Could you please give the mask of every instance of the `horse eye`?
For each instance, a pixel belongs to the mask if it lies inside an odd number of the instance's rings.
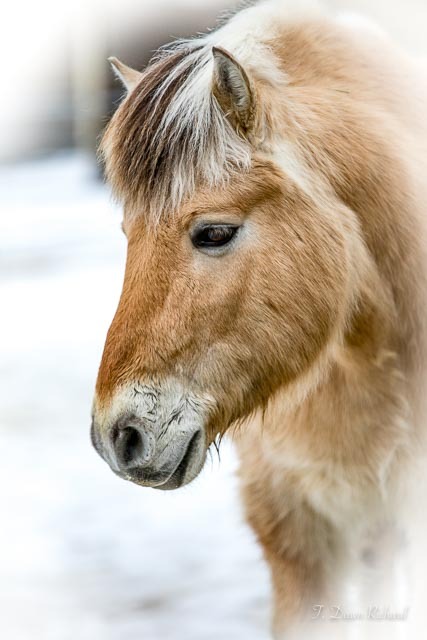
[[[198,248],[215,248],[225,246],[233,239],[237,232],[239,227],[231,225],[222,225],[217,224],[197,228],[191,238],[194,246]]]

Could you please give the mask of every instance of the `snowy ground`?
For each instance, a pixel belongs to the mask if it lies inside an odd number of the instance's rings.
[[[125,241],[119,229],[120,214],[112,208],[106,189],[96,179],[94,167],[87,159],[64,156],[32,165],[0,170],[1,209],[0,214],[0,449],[3,455],[0,467],[0,611],[1,637],[10,640],[207,640],[268,639],[268,574],[252,535],[243,521],[237,497],[235,462],[231,449],[223,448],[221,466],[215,460],[192,485],[176,493],[140,489],[115,477],[91,448],[89,441],[89,418],[92,392],[105,334],[118,299],[124,262]]]

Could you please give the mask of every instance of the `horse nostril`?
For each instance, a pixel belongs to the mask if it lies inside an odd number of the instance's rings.
[[[119,439],[121,443],[121,451],[124,463],[128,464],[139,458],[143,451],[143,443],[141,434],[133,427],[127,427],[120,432]]]
[[[117,461],[120,467],[126,469],[139,465],[143,465],[150,461],[151,457],[151,445],[150,438],[142,429],[131,426],[127,426],[116,430],[113,437],[113,446]]]

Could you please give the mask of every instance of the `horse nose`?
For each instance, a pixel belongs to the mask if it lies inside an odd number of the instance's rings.
[[[138,420],[129,420],[124,423],[121,421],[112,428],[111,436],[113,453],[116,459],[118,467],[122,470],[128,470],[136,467],[141,468],[149,465],[154,456],[155,440],[153,436],[142,422]]]

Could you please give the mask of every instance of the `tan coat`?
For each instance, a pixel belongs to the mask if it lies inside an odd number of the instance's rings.
[[[143,425],[149,395],[156,398],[149,412],[156,427],[137,426],[168,452],[191,422],[191,433],[201,434],[193,465],[183,470],[184,480],[166,488],[188,482],[202,469],[206,448],[228,429],[237,440],[241,458],[242,494],[248,519],[259,539],[272,570],[277,634],[321,599],[333,593],[335,569],[356,550],[356,541],[391,519],[417,452],[423,447],[424,408],[427,172],[426,85],[417,65],[376,30],[352,29],[329,17],[269,19],[249,9],[202,42],[201,50],[180,51],[131,77],[123,66],[118,69],[131,91],[110,124],[103,143],[108,175],[125,208],[124,227],[130,244],[123,293],[107,339],[99,373],[94,410],[94,442],[115,471],[143,485],[159,486],[155,455],[138,475],[116,463],[111,433],[123,428],[122,415],[133,415]],[[199,221],[240,227],[232,248],[219,256],[196,250],[190,239]],[[179,403],[180,426],[161,417]],[[161,93],[153,93],[173,72],[175,80]],[[200,102],[192,112],[191,96]],[[203,86],[211,97],[203,103]],[[190,127],[190,115],[199,126]]]

